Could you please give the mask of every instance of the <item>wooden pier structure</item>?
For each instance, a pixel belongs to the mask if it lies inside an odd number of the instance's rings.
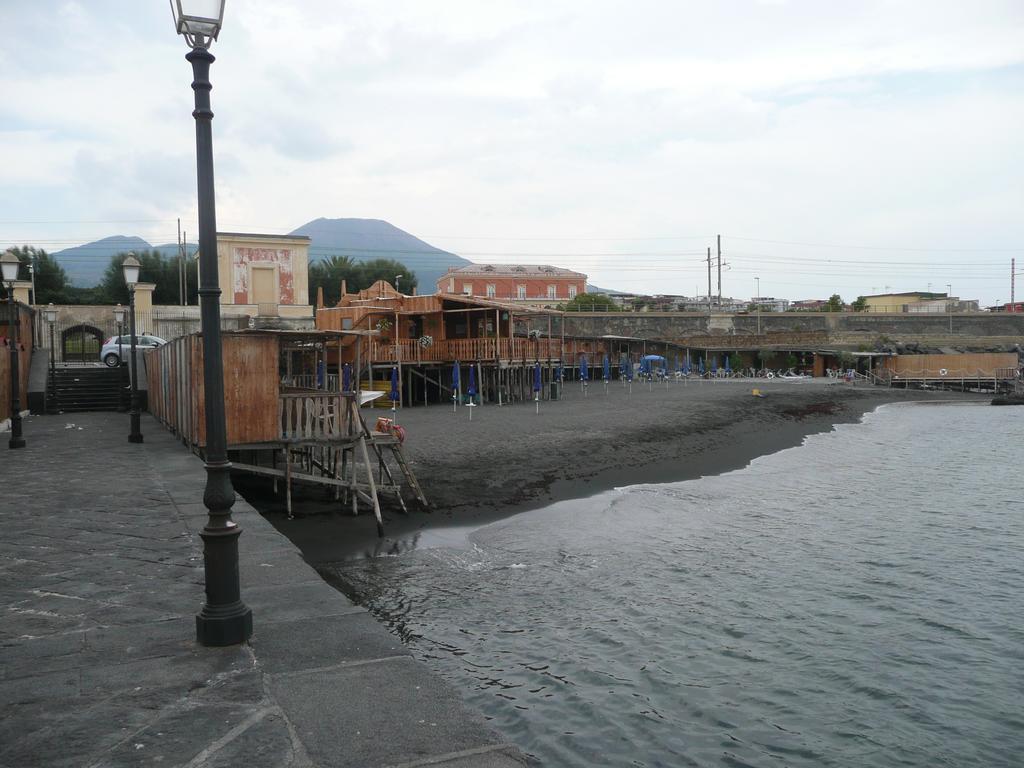
[[[228,452],[234,470],[274,478],[275,491],[279,480],[284,480],[288,515],[292,514],[292,483],[312,483],[334,488],[335,498],[357,515],[361,504],[375,513],[379,533],[383,535],[380,493],[392,494],[402,510],[407,512],[403,486],[424,509],[429,505],[402,450],[402,433],[392,429],[387,419],[368,426],[359,407],[381,394],[339,389],[339,376],[327,374],[329,363],[337,370],[347,351],[359,356],[368,333],[357,331],[292,331],[246,330],[223,333],[224,383]],[[202,335],[191,333],[146,354],[149,411],[192,450],[202,455],[205,441]]]
[[[604,356],[617,376],[622,359],[635,364],[643,354],[678,349],[670,342],[616,336],[586,337],[565,335],[562,311],[454,294],[403,295],[385,281],[379,281],[369,288],[354,294],[343,293],[336,307],[317,307],[316,328],[326,331],[360,330],[367,333],[361,354],[345,353],[342,359],[355,365],[360,388],[370,390],[387,388],[392,367],[399,369],[400,406],[452,402],[451,369],[456,362],[475,369],[479,401],[500,405],[533,400],[534,368],[541,365],[541,399],[550,399],[557,390],[549,385],[579,378],[582,358],[587,357],[591,380],[600,379]]]

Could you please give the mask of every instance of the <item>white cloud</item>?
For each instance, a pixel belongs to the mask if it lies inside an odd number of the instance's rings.
[[[1024,7],[1016,3],[787,3],[541,2],[443,3],[312,0],[286,5],[231,0],[212,72],[219,223],[234,229],[288,230],[316,216],[382,217],[420,236],[439,236],[435,243],[483,260],[530,251],[591,272],[596,284],[690,293],[702,281],[704,240],[646,241],[632,238],[722,233],[792,241],[931,247],[1018,247],[1024,243],[1021,134],[1024,69]],[[9,159],[0,175],[0,198],[11,219],[94,219],[117,215],[161,220],[132,227],[140,235],[163,241],[179,215],[194,229],[194,143],[190,71],[166,9],[96,1],[21,4],[0,9],[0,24],[18,32],[4,49],[6,125],[0,125],[0,148]],[[881,270],[797,270],[736,252],[804,256],[838,252],[733,241],[729,291],[749,295],[752,270],[796,297],[829,293],[838,279],[845,295],[866,292]],[[1006,269],[980,268],[968,276],[959,256],[937,252],[914,255],[989,301],[1003,293]],[[23,188],[63,190],[45,212]],[[79,230],[84,240],[126,227],[114,224]],[[628,262],[594,254],[643,251]],[[1002,254],[981,254],[984,264],[1005,260]]]

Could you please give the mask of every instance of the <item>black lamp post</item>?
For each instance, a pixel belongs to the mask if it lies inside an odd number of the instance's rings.
[[[54,336],[54,328],[58,315],[58,311],[51,302],[43,311],[43,317],[49,328],[49,364],[50,380],[47,389],[47,399],[52,406],[55,395],[55,369]]]
[[[141,265],[132,252],[122,263],[122,267],[125,281],[129,289],[129,321],[130,343],[130,381],[131,389],[130,412],[130,426],[129,443],[143,443],[143,436],[140,429],[140,413],[138,391],[137,355],[136,354],[137,344],[135,310],[135,287],[138,282]]]
[[[9,449],[25,448],[26,442],[22,436],[22,427],[20,393],[19,353],[19,316],[14,297],[14,283],[17,279],[21,262],[13,252],[8,249],[0,259],[3,280],[7,283],[7,295],[12,339],[10,345],[11,399],[11,436],[9,440]]]
[[[252,635],[252,611],[241,601],[238,556],[238,539],[242,530],[231,518],[235,496],[230,478],[230,463],[227,458],[227,446],[220,316],[214,184],[209,70],[214,58],[208,51],[210,43],[217,39],[223,18],[224,0],[171,0],[177,33],[184,36],[192,50],[184,57],[192,64],[196,130],[200,273],[201,328],[203,339],[203,363],[206,439],[205,465],[207,476],[203,502],[208,510],[208,521],[203,530],[206,601],[196,619],[197,641],[206,646],[225,646],[245,642]]]
[[[124,365],[122,344],[123,328],[126,314],[126,310],[122,305],[118,304],[113,311],[117,330],[118,350],[119,392],[118,409],[123,411],[125,399],[124,396],[125,392],[124,383]]]

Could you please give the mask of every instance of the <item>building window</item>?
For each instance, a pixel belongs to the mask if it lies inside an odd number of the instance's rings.
[[[528,297],[526,291],[527,289],[525,285],[517,285],[517,298],[520,300],[524,300]]]
[[[496,294],[496,288],[495,284],[486,284],[486,297],[493,299]]]
[[[463,295],[472,295],[473,291],[472,290],[472,283],[463,283]]]
[[[577,287],[574,285],[570,285],[568,288],[568,296],[570,300],[575,298],[577,294]]]
[[[557,285],[547,285],[547,299],[557,299]]]

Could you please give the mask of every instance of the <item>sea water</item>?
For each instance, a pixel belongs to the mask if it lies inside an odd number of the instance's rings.
[[[757,459],[744,469],[694,481],[634,486],[522,514],[436,546],[336,567],[338,576],[427,663],[456,686],[504,737],[549,766],[1014,766],[1024,764],[1024,540],[1021,474],[1024,408],[911,404],[885,406],[858,423],[809,437],[802,446]]]

